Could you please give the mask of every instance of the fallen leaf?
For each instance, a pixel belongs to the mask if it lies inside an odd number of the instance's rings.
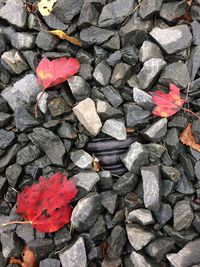
[[[199,153],[200,151],[200,144],[196,143],[194,135],[192,133],[192,125],[190,122],[188,125],[180,135],[180,137],[179,138],[182,143],[192,148],[193,149],[198,151]]]
[[[188,0],[188,6],[191,7],[193,3],[193,0]]]
[[[133,128],[126,128],[126,133],[134,133],[136,130]]]
[[[170,84],[169,92],[170,93],[166,94],[160,91],[156,91],[152,93],[152,100],[157,106],[154,108],[153,113],[154,115],[162,117],[168,117],[173,115],[179,111],[183,105],[184,104],[184,100],[180,98],[180,90],[176,85],[172,84]]]
[[[10,264],[14,264],[18,265],[22,267],[38,267],[38,264],[36,259],[35,256],[34,252],[32,251],[26,246],[24,249],[22,257],[22,259],[18,259],[14,257],[11,257],[8,262]]]
[[[38,80],[38,82],[42,85],[44,89],[57,85],[65,81],[79,71],[80,65],[77,59],[73,58],[66,59],[68,58],[64,57],[60,57],[62,58],[55,59],[51,61],[46,58],[43,58],[38,65],[36,69],[36,73]]]
[[[41,176],[38,183],[36,183],[31,186],[27,186],[18,194],[17,199],[17,213],[23,217],[27,221],[21,222],[16,221],[8,223],[9,224],[19,223],[24,224],[30,224],[40,232],[54,232],[62,228],[65,224],[69,223],[71,215],[72,208],[68,205],[71,200],[75,197],[78,191],[75,186],[73,180],[67,180],[66,176],[60,173],[56,173],[56,174],[47,179]]]
[[[69,36],[69,35],[60,30],[52,30],[48,32],[50,32],[50,33],[58,37],[63,40],[66,40],[70,42],[75,45],[80,46],[81,46],[81,44],[80,40],[77,39],[77,38]]]
[[[92,167],[92,168],[95,172],[99,172],[101,168],[100,163],[100,161],[97,157],[93,156]]]
[[[38,4],[38,9],[42,16],[49,16],[51,14],[54,4],[58,1],[56,0],[41,0]]]

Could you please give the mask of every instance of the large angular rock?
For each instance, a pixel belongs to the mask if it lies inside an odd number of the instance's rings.
[[[123,63],[120,63],[115,66],[115,67],[110,81],[112,85],[116,88],[120,88],[125,85],[126,81],[130,78],[131,74],[131,66],[127,64]]]
[[[79,237],[76,241],[71,244],[70,244],[63,249],[59,254],[59,256],[62,266],[73,267],[87,267],[87,259],[85,246],[83,237]]]
[[[93,158],[86,152],[82,149],[78,150],[76,150],[71,152],[70,155],[70,157],[74,164],[79,167],[83,169],[87,169],[92,167]]]
[[[134,251],[132,251],[130,257],[130,258],[132,262],[134,267],[142,267],[140,266],[147,267],[152,267],[152,265],[146,257],[140,253],[138,253]]]
[[[192,35],[187,25],[177,25],[179,26],[175,26],[163,29],[156,27],[149,33],[167,54],[171,54],[176,53],[185,49],[189,47],[191,43],[192,39]]]
[[[174,219],[174,229],[177,231],[183,230],[184,229],[188,229],[192,223],[192,222],[194,218],[194,214],[192,209],[190,205],[190,202],[185,200],[183,200],[178,202],[177,202],[174,207],[174,211],[173,215]]]
[[[20,165],[24,165],[28,163],[33,161],[34,160],[39,156],[40,152],[40,151],[37,146],[31,145],[29,145],[24,147],[17,153],[16,162],[16,163]]]
[[[84,28],[92,25],[95,26],[98,24],[99,12],[93,4],[94,3],[89,2],[85,2],[83,6],[82,7],[79,18],[78,22],[78,26],[81,28]]]
[[[163,56],[160,48],[155,44],[153,42],[145,41],[141,47],[139,53],[139,57],[140,61],[144,63],[146,61],[152,58],[158,58],[163,59]]]
[[[99,174],[93,171],[83,171],[85,172],[80,172],[74,176],[76,181],[76,184],[77,186],[82,188],[89,192],[93,187],[100,179],[99,175],[97,175]]]
[[[81,123],[92,135],[96,136],[99,132],[102,126],[101,120],[100,119],[96,111],[95,105],[94,101],[90,98],[86,98],[86,99],[80,102],[79,103],[78,105],[73,108],[73,110],[78,119]]]
[[[153,211],[157,211],[160,209],[161,193],[161,187],[160,172],[159,167],[158,165],[154,165],[156,166],[142,167],[141,171],[143,183],[144,201],[144,203],[145,207]]]
[[[125,116],[126,126],[131,128],[131,127],[135,128],[133,127],[139,126],[146,123],[148,121],[147,118],[149,117],[150,113],[151,112],[143,110],[140,106],[139,106],[131,102],[129,102],[123,105],[124,109]]]
[[[132,211],[128,214],[127,221],[136,222],[142,225],[146,225],[153,224],[154,222],[154,221],[151,211],[146,209],[137,209]]]
[[[165,135],[167,131],[167,119],[165,118],[159,120],[142,131],[142,133],[144,136],[146,138],[151,141],[156,141],[165,136]]]
[[[138,104],[140,106],[144,108],[145,110],[152,111],[152,110],[155,106],[155,105],[152,100],[152,96],[151,96],[143,90],[140,89],[136,87],[134,87],[133,90],[133,96],[134,102]]]
[[[116,26],[118,24],[122,23],[131,13],[132,12],[135,1],[136,0],[116,0],[104,6],[100,15],[98,25],[103,28],[106,27]]]
[[[15,134],[11,131],[7,131],[3,129],[0,129],[0,147],[1,149],[5,149],[6,148],[12,144],[14,139],[15,139]]]
[[[65,154],[65,150],[64,146],[59,137],[52,132],[52,131],[45,129],[41,127],[37,127],[39,128],[35,128],[31,134],[29,134],[29,137],[34,144],[43,150],[52,163],[56,165],[62,165],[63,163],[63,155]]]
[[[193,45],[200,45],[200,23],[196,21],[193,21],[191,24],[192,29],[193,39],[192,41]]]
[[[103,126],[101,131],[106,134],[111,136],[118,140],[125,140],[127,136],[126,131],[125,124],[123,119],[110,119],[106,120]]]
[[[79,101],[84,99],[90,96],[90,85],[82,78],[78,76],[74,76],[68,79],[68,83],[74,97]]]
[[[147,19],[151,17],[157,12],[160,10],[162,4],[162,0],[150,0],[152,1],[147,0],[143,0],[140,5],[140,9],[139,12],[140,16],[144,19]]]
[[[104,60],[100,62],[96,67],[93,74],[94,79],[103,86],[104,86],[108,85],[110,80],[111,74],[111,70],[108,64],[104,61]]]

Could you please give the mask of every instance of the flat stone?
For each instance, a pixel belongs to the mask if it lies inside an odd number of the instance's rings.
[[[90,96],[90,85],[82,78],[78,76],[74,76],[68,79],[68,83],[73,95],[78,101],[83,100],[88,97]]]
[[[163,29],[156,27],[150,32],[150,34],[166,53],[169,54],[178,53],[176,52],[182,51],[190,46],[192,39],[192,35],[187,25],[180,25],[176,26],[170,27]]]
[[[25,107],[22,106],[20,107],[15,108],[14,112],[14,116],[16,128],[20,130],[21,131],[29,131],[33,129],[35,127],[39,125],[39,122],[35,120],[35,118],[29,112]]]
[[[101,120],[105,121],[105,120],[113,118],[118,118],[123,116],[123,112],[120,110],[111,106],[108,102],[100,100],[101,99],[96,99],[96,104],[97,112]]]
[[[142,18],[142,19],[146,19],[151,18],[156,12],[157,14],[158,10],[159,12],[162,5],[162,0],[153,0],[151,1],[146,0],[142,1],[142,2],[140,6],[139,13]]]
[[[131,74],[131,66],[125,63],[118,63],[115,67],[112,75],[110,83],[116,88],[120,88],[124,86],[127,80],[130,78]]]
[[[35,39],[36,38],[32,35],[28,33],[20,32],[16,32],[12,37],[11,42],[12,46],[19,50],[32,49],[34,45]]]
[[[77,166],[83,169],[87,169],[92,167],[93,158],[86,152],[82,149],[74,151],[73,150],[70,154],[70,158],[76,166]]]
[[[153,224],[155,222],[152,215],[151,211],[146,209],[137,209],[132,211],[128,214],[127,221],[134,222],[136,222],[142,225],[146,225]]]
[[[27,13],[25,9],[24,8],[24,4],[22,0],[8,0],[4,6],[0,9],[0,18],[5,20],[9,23],[20,28],[24,28],[26,23]]]
[[[55,49],[59,41],[58,38],[57,38],[52,34],[48,32],[44,31],[40,31],[37,36],[35,42],[38,47],[46,51],[51,51]]]
[[[194,218],[194,214],[192,209],[190,205],[190,202],[185,200],[184,200],[177,202],[174,207],[174,213],[173,211],[174,221],[174,227],[175,231],[179,231],[184,229],[188,229],[191,225]]]
[[[165,135],[167,131],[167,122],[168,122],[166,118],[162,118],[142,131],[142,133],[144,136],[146,138],[151,141],[156,141],[160,139],[165,136]]]
[[[159,163],[161,158],[161,157],[166,150],[166,148],[162,145],[154,143],[149,143],[151,144],[146,144],[145,146],[149,153],[149,158],[150,162],[155,163]]]
[[[102,126],[101,120],[100,119],[96,111],[95,105],[94,101],[90,98],[86,98],[86,99],[81,101],[78,105],[73,108],[73,110],[78,119],[81,123],[92,135],[96,136],[99,132]]]
[[[98,25],[103,28],[106,27],[116,26],[118,24],[122,23],[131,13],[133,9],[135,0],[117,0],[115,1],[110,3],[104,6],[100,15]]]
[[[91,237],[93,241],[99,242],[100,241],[102,242],[107,237],[108,233],[105,219],[103,215],[99,215],[94,225],[90,228],[89,232],[90,236]]]
[[[27,243],[33,240],[34,240],[35,236],[34,238],[34,230],[32,226],[27,224],[28,225],[17,225],[16,232],[17,236],[21,238]]]
[[[45,238],[45,236],[39,238],[38,237],[31,241],[27,244],[28,248],[35,253],[37,259],[42,259],[47,258],[49,253],[53,251],[55,248],[55,246],[53,240],[49,238]]]
[[[125,116],[126,126],[130,128],[133,127],[139,126],[148,122],[147,118],[149,117],[150,113],[149,111],[145,111],[144,109],[139,106],[131,102],[130,102],[123,105],[124,109]]]
[[[191,182],[186,176],[182,168],[181,169],[179,168],[180,173],[181,171],[181,176],[178,181],[176,185],[176,191],[177,191],[183,194],[193,194],[195,191],[193,184]]]
[[[74,126],[66,122],[64,122],[57,128],[57,132],[59,136],[59,137],[64,138],[71,139],[75,139],[77,136],[77,134],[74,127],[72,127]]]
[[[157,45],[152,42],[146,41],[145,40],[139,51],[139,60],[143,63],[152,58],[158,58],[163,59],[163,56],[161,50]]]
[[[40,260],[40,264],[39,267],[60,267],[60,261],[56,259],[46,258],[48,259],[45,259],[41,261]]]
[[[99,12],[93,4],[94,3],[89,2],[85,2],[82,7],[79,18],[78,23],[79,28],[84,28],[90,26],[96,26],[98,24]]]
[[[149,154],[147,150],[143,145],[138,142],[134,142],[126,153],[121,156],[121,159],[128,170],[131,172],[138,174],[140,173],[140,168],[145,165],[148,164],[149,160],[148,161]]]
[[[101,210],[100,195],[97,193],[90,193],[85,197],[80,199],[74,208],[72,212],[71,218],[71,222],[72,226],[80,232],[86,231],[90,229],[94,224],[98,217]]]
[[[76,184],[77,186],[82,188],[89,192],[93,187],[100,179],[99,175],[96,172],[92,171],[83,171],[85,172],[80,172],[74,176],[76,181]]]
[[[128,193],[133,191],[138,183],[138,176],[130,172],[128,172],[123,175],[114,183],[113,188],[117,194],[121,196],[125,196]]]
[[[121,49],[121,53],[123,61],[127,62],[126,63],[135,66],[138,61],[138,56],[139,52],[137,48],[134,46],[126,46]]]
[[[120,63],[121,58],[122,56],[120,51],[116,51],[110,55],[106,61],[107,61],[108,65],[113,66],[111,67],[115,67],[116,64]]]
[[[140,266],[147,267],[152,267],[152,265],[149,261],[143,254],[133,251],[132,251],[130,256],[131,262],[132,262],[134,267],[142,267]]]
[[[17,153],[16,162],[16,163],[20,165],[24,165],[31,162],[37,158],[40,154],[40,151],[37,146],[31,145],[27,145],[29,146],[24,147]]]
[[[161,187],[160,172],[158,164],[153,166],[146,167],[142,167],[141,171],[143,183],[144,200],[144,204],[146,208],[151,210],[153,211],[157,211],[160,209],[161,195]]]
[[[104,133],[108,135],[113,137],[118,140],[125,140],[127,136],[126,131],[125,124],[123,119],[110,119],[106,120],[101,130]]]
[[[48,107],[52,116],[55,117],[68,113],[72,112],[71,111],[71,108],[62,97],[56,97],[58,98],[54,98],[49,102]]]
[[[15,157],[20,148],[20,145],[18,144],[14,144],[11,148],[7,149],[6,154],[3,155],[0,160],[0,170],[1,170],[9,164]]]
[[[166,224],[166,222],[168,222],[172,217],[172,209],[170,205],[169,204],[161,203],[161,205],[159,211],[155,212],[154,214],[156,218],[156,221],[162,225]]]
[[[158,75],[164,67],[165,67],[166,63],[163,59],[159,58],[151,58],[145,62],[142,69],[137,76],[141,89],[146,89],[153,84]]]
[[[180,267],[194,266],[194,265],[199,263],[200,261],[199,247],[200,243],[200,239],[195,239],[197,240],[192,241],[187,244],[181,249],[180,249],[178,253],[168,254],[167,257],[168,260],[173,266]]]
[[[6,170],[6,178],[8,182],[11,187],[15,188],[15,187],[22,172],[22,167],[19,165],[15,163],[15,164],[9,166]]]
[[[134,102],[138,104],[140,106],[144,108],[145,110],[152,111],[152,109],[153,109],[155,105],[152,100],[152,96],[150,95],[146,92],[136,87],[134,87],[133,90],[133,98]]]
[[[15,139],[15,135],[14,132],[10,131],[7,131],[3,129],[0,129],[0,148],[2,149],[6,148],[12,144],[14,139]]]
[[[166,66],[163,70],[160,77],[159,82],[160,83],[167,86],[170,84],[168,83],[176,84],[178,87],[185,88],[187,87],[190,81],[190,77],[189,72],[187,67],[184,63],[180,62],[175,62]]]
[[[126,229],[129,241],[131,245],[136,251],[140,250],[144,247],[153,239],[154,239],[154,235],[153,231],[146,227],[142,226],[138,225],[140,224],[133,223],[135,224],[128,224],[126,225]]]
[[[113,35],[114,37],[114,32],[110,30],[102,29],[95,26],[91,26],[91,27],[84,29],[81,30],[80,35],[80,39],[87,48],[87,46],[96,45],[100,45],[111,38]]]
[[[113,107],[118,107],[123,101],[123,99],[118,90],[113,87],[109,85],[110,86],[103,87],[101,90],[106,98],[110,103]]]
[[[18,51],[16,49],[12,49],[12,50],[7,51],[2,54],[1,58],[1,62],[4,67],[12,74],[20,74],[26,70],[30,69],[26,62],[22,56],[22,54]]]
[[[47,156],[51,161],[53,164],[58,165],[62,165],[63,161],[62,159],[64,154],[65,154],[65,150],[64,146],[61,141],[60,138],[51,131],[43,128],[41,127],[40,127],[33,129],[33,131],[30,135],[29,133],[29,137],[34,144],[44,151]]]
[[[95,67],[93,75],[94,79],[103,86],[104,86],[108,85],[111,77],[111,70],[109,66],[106,62],[106,61],[102,60],[104,61],[102,61]]]
[[[161,168],[162,173],[163,177],[167,179],[171,179],[173,181],[177,182],[179,179],[181,175],[179,171],[176,168],[169,166],[162,165]]]
[[[100,194],[101,200],[101,204],[107,209],[110,214],[114,214],[115,210],[116,212],[117,204],[117,194],[113,191],[104,191],[106,192],[101,192]]]
[[[192,31],[193,38],[192,41],[193,45],[200,45],[200,23],[198,21],[194,21],[191,23]]]

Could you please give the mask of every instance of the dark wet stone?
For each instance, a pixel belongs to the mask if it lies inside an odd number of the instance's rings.
[[[106,120],[101,130],[104,133],[113,137],[118,140],[125,140],[127,136],[125,126],[124,120],[119,118],[120,119],[113,119],[115,118]]]
[[[67,228],[65,227],[62,228],[56,232],[55,231],[54,238],[54,242],[58,250],[59,249],[60,249],[64,247],[65,245],[71,241],[71,235]]]
[[[120,51],[117,51],[115,52],[109,56],[107,60],[106,60],[109,65],[113,67],[115,67],[115,65],[119,63],[121,59],[122,56]]]
[[[192,35],[187,25],[177,25],[179,26],[170,27],[162,29],[157,27],[154,28],[150,33],[150,34],[161,47],[168,54],[172,54],[183,50],[189,47],[191,43],[192,39]]]
[[[113,107],[118,107],[123,101],[123,99],[118,90],[111,86],[105,86],[107,87],[103,87],[101,90],[107,99]]]
[[[6,170],[5,175],[6,173],[6,178],[10,186],[15,188],[15,187],[22,172],[22,167],[19,165],[15,163],[15,164],[9,166]]]
[[[92,227],[90,228],[89,232],[91,237],[93,241],[98,242],[105,240],[108,234],[107,229],[106,222],[104,218],[104,216],[100,215],[99,215],[96,221]]]
[[[155,212],[154,214],[156,218],[156,221],[162,225],[163,225],[171,219],[172,215],[172,209],[170,205],[169,204],[161,203],[161,205],[159,211]]]
[[[146,144],[145,146],[149,153],[149,158],[150,162],[155,163],[159,163],[161,159],[161,157],[165,151],[166,149],[165,147],[159,144],[153,143],[149,143],[151,144]]]
[[[181,169],[179,168],[180,173],[181,171],[181,176],[178,181],[176,185],[176,191],[181,193],[184,194],[193,194],[195,190],[194,189],[194,188],[192,184],[188,179],[183,171],[182,167]]]
[[[108,251],[108,257],[112,259],[112,258],[115,259],[120,257],[122,253],[123,249],[124,246],[127,240],[126,233],[125,229],[118,225],[119,226],[114,227],[111,233],[111,235],[108,241],[109,250]]]
[[[73,95],[76,99],[77,100],[82,100],[90,96],[90,85],[82,78],[78,76],[74,76],[68,79],[68,83]]]
[[[135,188],[138,182],[138,176],[130,172],[128,172],[122,176],[114,183],[113,188],[117,194],[121,196],[125,196],[127,193],[132,192]]]
[[[141,2],[139,13],[142,18],[145,19],[151,18],[153,15],[159,11],[160,11],[160,9],[162,5],[162,0],[153,0],[151,1],[145,0]]]
[[[173,239],[169,237],[161,237],[150,243],[146,248],[147,253],[154,259],[159,263],[166,255],[166,254],[172,250],[173,250],[175,243]]]
[[[125,46],[127,47],[123,47],[121,50],[122,59],[128,64],[133,65],[135,65],[137,63],[138,59],[138,49],[136,47],[132,46]]]
[[[145,110],[152,111],[153,107],[154,109],[154,104],[152,100],[152,98],[149,94],[142,90],[136,87],[134,87],[133,90],[133,96],[134,102],[138,104],[140,106],[144,108]]]
[[[137,251],[141,249],[145,246],[153,239],[154,239],[154,235],[153,231],[146,227],[142,226],[138,225],[140,224],[133,223],[135,224],[128,224],[126,225],[126,229],[129,241],[132,247]]]
[[[36,41],[36,45],[40,48],[46,51],[50,51],[54,50],[57,45],[59,41],[59,39],[55,37],[55,36],[48,32],[40,31],[37,36]]]
[[[0,112],[3,112],[8,113],[8,105],[6,100],[1,96],[0,97]]]
[[[126,126],[131,128],[131,127],[135,128],[133,127],[139,126],[143,124],[146,124],[148,120],[146,119],[149,117],[150,113],[151,112],[143,110],[140,106],[139,106],[131,102],[123,105],[124,109],[125,116]]]
[[[114,32],[110,30],[102,29],[95,26],[91,26],[91,27],[84,29],[81,30],[80,34],[80,38],[83,43],[84,46],[99,45],[106,41],[115,34],[114,33]]]
[[[134,0],[117,0],[104,6],[101,13],[99,18],[99,22],[98,22],[100,27],[108,27],[115,26],[118,24],[122,23],[131,13],[134,6]]]
[[[2,128],[6,126],[11,119],[13,117],[11,115],[3,112],[0,112],[0,127]]]
[[[193,38],[192,43],[195,45],[200,45],[200,23],[198,21],[194,21],[191,23],[192,31]]]
[[[95,80],[103,86],[104,86],[108,85],[110,80],[111,74],[111,70],[109,66],[106,62],[107,61],[102,61],[95,67],[94,71],[93,76]]]
[[[40,151],[37,146],[31,145],[27,145],[29,146],[24,147],[17,153],[16,162],[16,163],[20,165],[24,165],[31,162],[37,158],[40,154]]]
[[[128,214],[127,221],[134,222],[136,222],[142,225],[146,225],[153,224],[155,222],[152,215],[151,211],[146,209],[137,209],[132,211]]]
[[[113,191],[105,191],[100,193],[101,203],[108,211],[110,214],[114,214],[114,213],[116,210],[118,202],[117,194]]]
[[[130,78],[131,74],[131,66],[127,64],[123,63],[118,63],[115,67],[112,75],[110,83],[116,88],[120,88],[124,86],[127,80]]]
[[[71,222],[74,228],[81,232],[90,229],[94,224],[97,219],[101,209],[100,197],[99,194],[95,193],[89,193],[87,196],[79,200],[78,202],[73,210],[71,218]]]
[[[47,257],[50,252],[54,250],[55,246],[53,240],[49,238],[37,238],[31,241],[27,244],[28,248],[35,253],[37,259],[43,259]]]
[[[60,261],[56,259],[46,258],[48,259],[45,259],[41,261],[40,260],[40,264],[39,267],[60,267]]]
[[[180,161],[183,167],[185,175],[186,175],[189,180],[194,180],[195,173],[194,168],[194,164],[193,160],[190,157],[189,158],[187,153],[183,151],[180,155]]]
[[[15,157],[21,146],[18,144],[14,144],[12,147],[7,150],[6,154],[3,155],[0,160],[0,170],[1,170],[9,164],[13,159]]]
[[[4,35],[3,30],[2,32],[0,28],[0,56],[6,49],[6,44]]]
[[[187,127],[188,122],[187,118],[180,116],[176,116],[174,117],[173,117],[171,121],[168,123],[168,127],[172,127],[177,128],[181,130],[182,130]]]
[[[101,246],[96,247],[92,248],[88,254],[88,259],[91,261],[99,260],[103,258],[103,250]]]
[[[26,70],[30,69],[29,68],[21,53],[15,49],[14,49],[7,51],[2,54],[1,59],[1,63],[4,67],[9,72],[12,74],[20,74]]]
[[[192,209],[190,205],[190,202],[185,200],[183,200],[178,202],[177,202],[174,207],[173,215],[174,219],[174,227],[175,231],[179,231],[184,229],[188,229],[191,225],[194,218],[194,214]]]
[[[171,194],[174,188],[174,182],[170,180],[164,179],[163,178],[162,189],[162,196],[166,197],[170,194]]]
[[[12,256],[15,257],[20,257],[22,253],[23,249],[23,245],[21,241],[17,236],[16,233],[10,231],[6,231],[2,233],[1,234],[1,240],[2,250],[3,256],[7,259]]]
[[[144,203],[145,207],[153,211],[157,211],[160,209],[161,193],[161,188],[160,173],[159,166],[155,165],[154,166],[144,167],[142,167],[141,171],[143,182],[144,199]]]
[[[46,129],[39,127],[40,128],[35,128],[31,134],[29,134],[29,137],[34,144],[44,151],[53,164],[58,165],[62,165],[62,160],[64,153],[65,155],[65,150],[64,146],[61,141],[59,137],[52,132]]]
[[[142,131],[142,133],[146,139],[150,140],[151,141],[157,141],[163,137],[164,137],[167,131],[167,122],[168,122],[166,118],[162,118]]]
[[[149,154],[147,150],[143,145],[138,142],[134,142],[130,147],[127,153],[122,155],[121,158],[126,167],[129,171],[137,174],[140,173],[140,168],[145,165],[148,164],[149,160],[148,161]]]
[[[11,208],[9,204],[11,203],[7,203],[7,202],[2,200],[1,202],[0,200],[0,214],[3,215],[1,214],[8,215],[9,215],[11,211]]]
[[[98,187],[101,188],[102,191],[112,189],[113,185],[113,179],[111,174],[110,171],[101,171],[98,173],[100,177],[100,181],[98,183]]]
[[[14,132],[10,131],[7,131],[3,129],[0,129],[0,147],[1,149],[5,149],[6,148],[12,144],[14,139],[15,139],[15,135]]]
[[[82,7],[79,18],[78,22],[78,26],[81,28],[87,27],[90,26],[96,26],[98,24],[99,12],[92,3],[88,2],[85,2]]]
[[[105,121],[105,120],[113,118],[117,118],[122,117],[123,114],[121,110],[118,109],[111,106],[108,102],[97,99],[96,101],[96,105],[97,111],[98,114],[101,119],[101,120]]]
[[[200,161],[197,161],[195,164],[195,168],[194,166],[195,170],[195,174],[198,180],[200,181]]]
[[[16,229],[16,233],[18,237],[19,237],[25,241],[27,243],[35,239],[34,232],[34,230],[32,226],[27,224],[28,225],[17,225]]]
[[[3,6],[0,10],[0,18],[5,20],[9,23],[20,28],[24,28],[26,23],[27,13],[24,7],[24,4],[22,0],[8,0],[7,2],[6,0],[6,5]]]
[[[162,165],[161,167],[162,175],[163,177],[167,179],[171,179],[173,181],[177,182],[180,177],[181,174],[180,173],[176,168],[169,166]]]
[[[163,3],[162,7],[159,14],[160,14],[161,18],[162,18],[166,21],[170,23],[176,22],[177,21],[179,17],[183,16],[185,14],[185,10],[187,7],[187,1],[183,0],[184,1],[178,1]]]
[[[66,114],[66,113],[70,113],[71,111],[71,107],[69,107],[69,106],[63,98],[59,97],[55,98],[53,98],[48,105],[48,107],[52,116],[55,117]]]
[[[14,112],[14,116],[16,127],[21,131],[27,131],[27,132],[31,130],[39,124],[35,119],[29,112],[26,108],[22,106],[23,107],[17,107]]]

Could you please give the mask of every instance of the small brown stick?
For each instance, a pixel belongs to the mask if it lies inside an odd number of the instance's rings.
[[[32,221],[13,221],[11,222],[10,222],[2,224],[3,227],[14,224],[32,224]]]

